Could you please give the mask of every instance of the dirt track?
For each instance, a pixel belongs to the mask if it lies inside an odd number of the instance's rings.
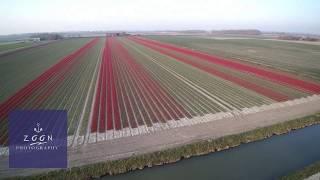
[[[70,148],[68,152],[69,158],[69,167],[77,166],[110,160],[129,157],[134,154],[141,154],[165,149],[194,142],[199,140],[216,138],[232,134],[236,134],[254,129],[259,127],[263,127],[312,114],[320,111],[320,95],[310,98],[301,100],[297,103],[289,104],[284,106],[276,105],[271,109],[247,114],[238,114],[231,117],[203,123],[195,124],[191,126],[178,127],[161,131],[157,131],[149,134],[127,137],[94,143],[72,148]],[[45,170],[8,169],[8,156],[0,156],[0,177],[19,175],[27,175]]]

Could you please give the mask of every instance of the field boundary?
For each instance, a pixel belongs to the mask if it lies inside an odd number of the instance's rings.
[[[320,95],[311,95],[313,96],[304,97],[296,99],[283,102],[278,102],[267,105],[258,106],[254,106],[250,108],[244,108],[240,111],[238,110],[234,110],[226,112],[221,112],[213,114],[207,114],[203,116],[198,116],[190,119],[188,118],[182,118],[178,120],[171,120],[166,123],[153,123],[153,126],[149,127],[144,125],[145,126],[139,126],[136,128],[125,128],[121,130],[117,130],[118,132],[113,137],[111,133],[108,140],[117,139],[125,137],[136,136],[146,134],[153,133],[157,131],[165,131],[165,126],[169,125],[169,129],[190,126],[197,124],[210,122],[224,119],[225,118],[241,118],[246,115],[261,112],[277,109],[283,107],[287,107],[318,100],[320,100]],[[95,136],[103,136],[105,133],[91,133],[89,139],[89,144],[104,141],[101,137],[96,140]],[[79,136],[80,140],[84,137]],[[161,127],[159,128],[153,128],[156,127]],[[136,131],[133,129],[137,129]],[[82,143],[78,144],[81,145]]]
[[[51,41],[38,43],[30,46],[17,48],[8,50],[6,51],[0,52],[0,57],[8,56],[9,55],[20,52],[31,49],[39,47],[44,46],[57,42],[61,41],[62,40],[58,40],[54,41]]]
[[[236,119],[241,120],[245,118],[244,116],[257,113],[268,111],[276,110],[280,108],[284,108],[292,106],[300,105],[316,101],[320,101],[320,95],[313,95],[311,96],[305,97],[287,101],[283,102],[279,102],[273,103],[268,105],[256,106],[249,108],[243,108],[241,111],[237,110],[225,112],[221,112],[213,114],[207,114],[203,116],[199,116],[191,118],[192,119],[187,118],[183,118],[178,120],[171,120],[166,123],[154,123],[152,127],[145,126],[139,126],[136,128],[124,128],[119,131],[115,136],[109,135],[109,139],[106,140],[101,138],[96,138],[96,136],[104,136],[104,133],[97,133],[99,132],[90,133],[89,137],[86,137],[90,140],[84,144],[87,145],[98,143],[110,140],[115,140],[123,138],[144,135],[152,134],[156,132],[169,130],[160,127],[169,125],[170,129],[174,129],[182,127],[187,127],[199,124],[207,123],[216,121],[220,121],[224,119],[228,119],[232,118]],[[79,145],[83,145],[82,140],[86,138],[85,136],[78,136],[76,140],[73,140],[73,136],[68,136],[68,144],[69,144],[76,148],[79,148]],[[0,156],[8,156],[9,154],[7,147],[0,147]],[[153,126],[157,127],[159,128],[154,128]]]
[[[304,127],[320,123],[320,112],[316,113],[316,114],[305,116],[274,125],[254,129],[250,131],[233,135],[230,135],[214,139],[203,140],[159,151],[139,155],[135,154],[127,158],[85,165],[80,167],[74,167],[67,170],[58,170],[54,171],[54,169],[47,170],[25,171],[25,175],[21,173],[15,174],[16,178],[23,176],[28,176],[28,178],[39,179],[86,179],[97,178],[102,176],[119,174],[139,169],[166,164],[177,162],[183,159],[206,154],[231,148],[247,143],[256,141],[268,138],[274,135],[278,135],[290,132],[292,130],[304,128]],[[13,176],[10,174],[3,174],[2,177]]]

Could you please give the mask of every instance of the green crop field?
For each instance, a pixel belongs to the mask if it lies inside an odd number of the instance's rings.
[[[6,101],[0,105],[7,104],[12,104],[16,102],[15,109],[45,109],[68,110],[68,135],[85,133],[87,129],[90,110],[95,84],[97,71],[99,65],[99,61],[104,41],[102,39],[84,38],[79,38],[60,41],[13,53],[0,58],[0,70],[2,78],[0,83],[6,85],[1,87],[1,100]],[[7,121],[1,121],[0,131],[3,136],[6,136],[7,128]],[[2,106],[1,109],[6,109],[8,106]],[[18,94],[23,90],[23,96]],[[14,100],[9,98],[20,97]]]
[[[82,38],[80,39],[74,39],[66,40],[49,44],[43,46],[30,49],[26,51],[22,51],[11,54],[6,56],[0,57],[0,85],[0,103],[4,101],[7,98],[39,75],[51,66],[59,61],[63,57],[67,55],[80,47],[90,40],[89,38]]]
[[[35,44],[36,43],[28,42],[15,42],[11,43],[0,43],[0,54],[4,52],[6,52],[22,48],[29,47]]]
[[[320,81],[320,45],[305,44],[299,43],[274,41],[270,40],[254,39],[216,39],[207,37],[173,36],[145,36],[152,39],[153,39],[171,43],[190,48],[203,51],[209,53],[219,56],[252,63],[274,68],[284,71],[296,74],[303,77],[313,78],[315,80]]]
[[[167,72],[166,69],[167,68],[184,77],[196,86],[202,87],[206,92],[210,92],[210,96],[213,98],[219,97],[225,101],[230,105],[224,104],[229,108],[236,108],[240,109],[246,107],[250,107],[265,104],[271,104],[272,100],[238,86],[235,86],[224,80],[213,76],[198,69],[175,60],[162,54],[127,40],[123,38],[122,42],[124,42],[129,50],[136,59],[140,63],[161,83],[170,91],[170,94],[174,94],[184,107],[188,109],[191,114],[202,115],[209,113],[215,113],[226,110],[215,102],[210,101],[204,94],[199,93],[196,89],[192,88],[187,84],[177,77]],[[159,68],[160,65],[164,68]]]

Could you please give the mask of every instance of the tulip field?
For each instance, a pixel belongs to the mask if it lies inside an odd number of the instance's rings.
[[[98,142],[98,141],[150,133],[157,131],[184,126],[191,122],[201,121],[217,114],[229,114],[236,115],[249,108],[272,104],[278,102],[283,102],[316,94],[320,94],[320,82],[310,77],[301,77],[296,74],[270,67],[215,55],[204,50],[187,47],[161,39],[139,36],[127,36],[119,37],[108,36],[104,37],[68,39],[9,54],[0,58],[0,145],[8,145],[8,114],[14,109],[55,109],[68,110],[68,145],[75,145]]]

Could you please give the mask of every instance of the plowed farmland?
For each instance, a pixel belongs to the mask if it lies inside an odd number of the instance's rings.
[[[305,72],[301,65],[289,65],[285,67],[285,63],[274,68],[277,64],[267,58],[260,59],[253,63],[254,59],[249,59],[245,61],[230,57],[215,55],[213,51],[207,50],[216,47],[209,44],[201,45],[199,39],[194,40],[193,44],[189,45],[183,37],[169,39],[169,37],[150,37],[130,36],[128,37],[113,37],[87,38],[65,40],[13,53],[0,58],[0,141],[2,145],[8,145],[8,114],[15,109],[64,109],[68,111],[68,145],[75,146],[106,140],[151,133],[173,128],[211,121],[212,119],[233,116],[241,120],[244,112],[249,112],[252,107],[256,109],[277,103],[287,102],[299,98],[303,98],[320,93],[320,85],[317,73]],[[299,72],[305,76],[298,76]],[[201,47],[196,50],[192,47]],[[201,40],[206,42],[210,40]]]

